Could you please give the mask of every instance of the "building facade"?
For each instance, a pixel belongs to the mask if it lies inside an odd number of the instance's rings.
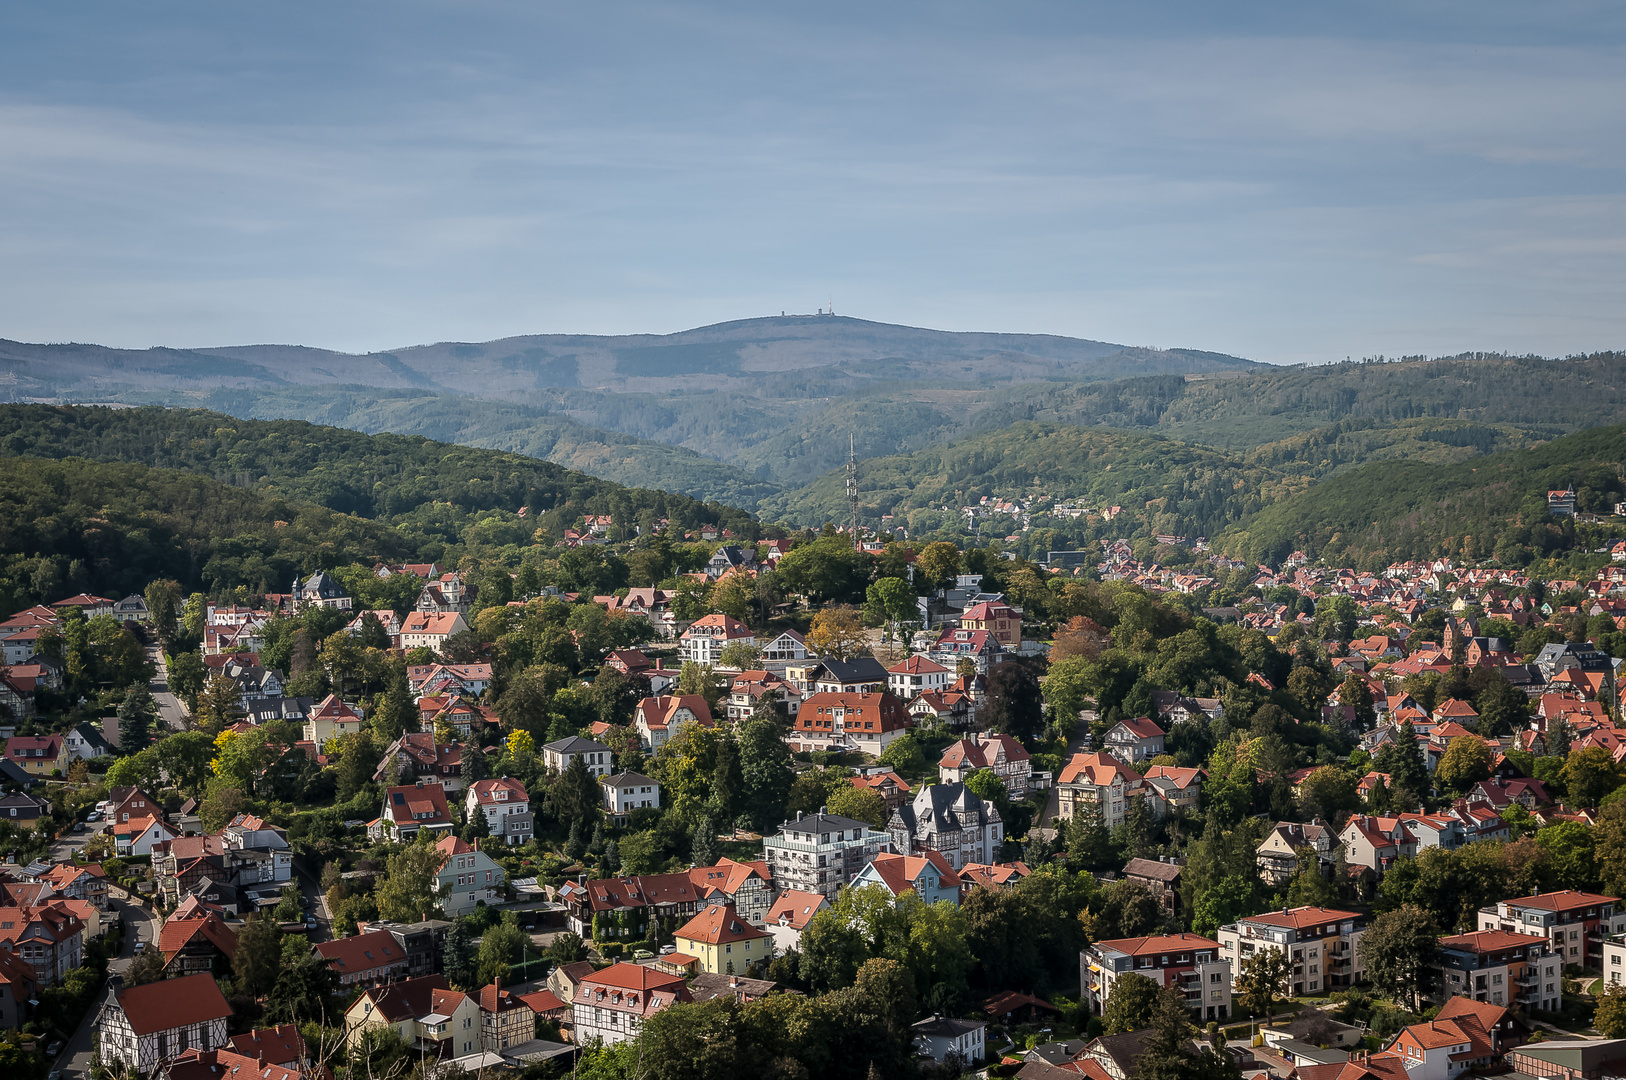
[[[1357,945],[1364,928],[1364,917],[1352,912],[1324,908],[1304,907],[1252,916],[1220,928],[1218,938],[1223,956],[1238,973],[1246,959],[1259,951],[1273,949],[1288,955],[1292,964],[1288,981],[1293,995],[1320,994],[1330,989],[1345,988],[1365,974]]]
[[[803,815],[799,811],[795,820],[785,822],[778,833],[764,840],[765,857],[776,889],[815,893],[833,900],[841,888],[851,883],[888,843],[888,834],[874,830],[863,822],[828,814]]]

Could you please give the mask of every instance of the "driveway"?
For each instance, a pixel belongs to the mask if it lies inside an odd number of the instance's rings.
[[[158,708],[161,719],[166,725],[174,730],[181,731],[187,730],[187,713],[181,702],[167,688],[167,668],[162,651],[156,644],[147,647],[148,660],[154,665],[155,675],[150,684],[150,691]]]

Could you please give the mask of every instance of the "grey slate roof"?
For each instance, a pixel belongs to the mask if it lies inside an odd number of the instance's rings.
[[[577,754],[597,752],[609,752],[611,748],[584,737],[576,736],[543,745],[543,750],[549,750],[562,754]]]
[[[923,837],[984,825],[997,818],[997,812],[963,783],[931,785],[921,790],[911,802],[901,805],[895,813],[894,822],[901,820],[902,827],[910,836]]]

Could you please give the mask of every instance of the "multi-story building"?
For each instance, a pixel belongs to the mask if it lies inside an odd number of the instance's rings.
[[[535,1012],[517,996],[503,989],[496,981],[479,989],[476,998],[480,1013],[482,1049],[489,1052],[498,1052],[518,1044],[534,1040],[536,1033]]]
[[[510,846],[529,842],[533,833],[533,818],[525,785],[517,779],[504,777],[477,781],[470,786],[466,798],[467,813],[484,812],[492,836],[500,838]]]
[[[759,927],[765,925],[774,894],[770,870],[764,861],[739,862],[723,857],[714,866],[690,868],[688,875],[695,888],[700,903],[728,902],[733,904],[740,917]]]
[[[1172,765],[1159,764],[1148,767],[1143,778],[1143,791],[1154,814],[1161,817],[1173,812],[1195,813],[1199,807],[1202,781],[1206,774],[1201,768],[1184,768]]]
[[[1154,981],[1159,987],[1172,986],[1181,993],[1187,1006],[1201,1020],[1225,1020],[1231,1013],[1233,971],[1231,959],[1224,955],[1220,942],[1192,933],[1108,940],[1095,943],[1080,953],[1081,992],[1094,1011],[1101,1013],[1116,981],[1127,974],[1136,974]]]
[[[1142,716],[1122,720],[1107,731],[1102,739],[1105,750],[1128,765],[1137,766],[1163,753],[1165,745],[1165,731],[1149,718]]]
[[[567,926],[576,933],[600,940],[644,939],[652,922],[665,929],[674,928],[696,911],[701,903],[701,889],[694,880],[695,870],[673,874],[629,876],[585,881],[566,881],[558,890],[558,900],[567,906]]]
[[[720,664],[722,649],[731,644],[756,645],[756,640],[751,630],[737,620],[725,614],[715,613],[695,621],[680,635],[679,654],[684,661],[713,666]]]
[[[454,835],[447,835],[437,842],[436,848],[443,860],[437,875],[437,888],[443,910],[452,917],[472,912],[482,901],[489,905],[499,902],[505,894],[506,871],[488,855]]]
[[[1619,898],[1568,890],[1506,900],[1479,911],[1478,928],[1482,930],[1499,930],[1549,937],[1563,964],[1602,969],[1604,940],[1626,931],[1626,912],[1621,912]]]
[[[833,899],[842,888],[850,883],[888,842],[888,836],[859,821],[825,813],[805,815],[799,811],[795,820],[785,822],[778,833],[764,839],[765,857],[776,889],[814,893]]]
[[[27,1021],[30,1010],[29,1002],[39,1000],[39,993],[42,987],[37,974],[27,962],[10,953],[0,951],[0,1028],[15,1029]]]
[[[636,772],[624,772],[600,778],[599,782],[604,795],[606,813],[617,822],[623,821],[637,808],[660,808],[660,782]]]
[[[1333,861],[1333,830],[1318,818],[1309,823],[1278,822],[1256,848],[1256,859],[1261,879],[1268,885],[1280,886],[1289,882],[1299,871],[1299,850],[1306,849],[1312,850],[1319,860]]]
[[[990,769],[1000,778],[1013,800],[1025,797],[1032,771],[1030,755],[1014,737],[1002,734],[984,733],[974,738],[962,739],[948,746],[939,762],[939,781],[944,784],[963,782],[971,773],[981,769]]]
[[[171,916],[161,928],[156,944],[165,962],[164,972],[166,979],[201,973],[217,976],[230,975],[237,942],[237,936],[217,914],[196,908],[186,916]]]
[[[452,924],[444,920],[431,919],[415,923],[405,924],[382,920],[371,920],[357,925],[360,932],[383,931],[391,934],[407,959],[406,977],[415,977],[441,973],[445,939]]]
[[[104,1064],[125,1066],[145,1076],[150,1075],[161,1063],[191,1048],[210,1052],[227,1044],[227,1023],[233,1012],[212,976],[197,974],[120,989],[103,1006],[94,1024],[100,1035],[100,1056]]]
[[[609,1046],[636,1039],[649,1017],[675,1003],[691,1001],[691,996],[682,977],[637,964],[617,963],[610,967],[586,976],[577,986],[571,1002],[573,1013],[573,1034],[578,1045],[587,1045],[596,1039]]]
[[[1077,811],[1098,813],[1102,824],[1109,829],[1124,822],[1130,797],[1139,797],[1144,787],[1142,777],[1113,755],[1102,753],[1075,753],[1058,778],[1058,817],[1069,821]]]
[[[61,984],[70,972],[81,965],[85,923],[70,907],[70,902],[48,901],[42,904],[0,906],[0,946],[21,956],[33,969],[42,983],[52,986]]]
[[[374,774],[374,780],[383,784],[398,783],[404,779],[414,783],[419,779],[440,783],[449,794],[462,790],[461,771],[463,745],[457,741],[437,744],[432,730],[405,734],[386,749]]]
[[[801,935],[816,914],[831,908],[828,898],[822,895],[794,890],[781,892],[768,913],[767,926],[777,951],[782,952],[799,948]]]
[[[890,692],[817,692],[802,701],[786,740],[793,751],[857,752],[878,758],[891,743],[904,734],[913,724],[913,719],[902,701]]]
[[[1238,974],[1247,958],[1262,950],[1274,949],[1288,955],[1292,964],[1288,983],[1294,996],[1319,994],[1333,988],[1347,987],[1365,972],[1357,949],[1365,920],[1357,913],[1325,908],[1305,907],[1251,916],[1220,928],[1218,938],[1224,957]]]
[[[566,771],[578,757],[582,758],[589,773],[596,777],[608,776],[614,771],[613,754],[609,747],[584,737],[575,736],[545,744],[542,748],[544,766],[560,773]]]
[[[888,689],[902,700],[909,701],[923,693],[945,691],[954,679],[955,673],[948,668],[935,662],[923,655],[915,655],[892,665],[887,670]]]
[[[962,630],[987,631],[1006,650],[1017,650],[1021,645],[1021,613],[1005,602],[996,600],[976,603],[965,609],[958,621],[958,625]]]
[[[296,608],[315,606],[347,611],[352,609],[352,599],[334,579],[323,571],[317,571],[304,580],[296,577],[292,585],[290,599]]]
[[[363,1045],[368,1031],[385,1027],[395,1031],[413,1054],[433,1059],[466,1056],[480,1051],[482,1038],[480,1009],[475,997],[450,989],[440,974],[373,986],[362,993],[345,1012],[347,1043],[352,1052]]]
[[[634,712],[633,726],[645,751],[652,754],[677,734],[685,724],[698,723],[708,727],[713,725],[712,711],[704,696],[696,694],[650,696],[642,699]]]
[[[380,817],[369,824],[369,835],[376,839],[409,840],[421,830],[447,834],[455,827],[449,813],[445,790],[440,784],[420,781],[416,784],[387,788]]]
[[[941,852],[956,871],[969,863],[991,863],[999,861],[1004,838],[1004,825],[997,809],[961,783],[926,786],[909,803],[899,807],[888,821],[887,829],[895,852],[905,855],[922,854],[928,850]]]
[[[313,953],[333,969],[341,988],[368,986],[408,976],[409,962],[405,951],[388,930],[372,929],[363,933],[318,943],[312,946]]]
[[[747,965],[772,958],[772,937],[768,931],[755,926],[738,914],[731,902],[707,905],[674,933],[674,941],[679,952],[696,958],[702,971],[714,974],[745,975]]]
[[[885,888],[895,898],[912,891],[928,904],[945,901],[958,905],[966,884],[940,851],[927,850],[920,856],[908,856],[885,853],[876,856],[854,881],[853,888],[875,885]]]
[[[1440,938],[1443,995],[1449,997],[1458,995],[1498,1006],[1555,1011],[1560,1010],[1563,963],[1546,936],[1498,930],[1482,930]]]
[[[332,739],[360,732],[363,718],[358,710],[345,703],[335,695],[330,694],[314,706],[307,716],[303,731],[304,741],[314,743],[319,749]]]

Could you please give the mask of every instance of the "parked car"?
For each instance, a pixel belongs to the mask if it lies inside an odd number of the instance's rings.
[[[135,943],[133,951],[134,955],[140,955],[144,952],[147,945],[147,942],[143,940],[139,940]]]
[[[54,1058],[60,1053],[63,1044],[59,1039],[48,1045],[46,1049],[46,1053],[48,1057]]]
[[[317,928],[317,919],[313,912],[306,916],[306,927],[313,930]]]
[[[87,822],[97,822],[101,820],[103,814],[98,810],[91,810],[86,816],[84,820]]]

